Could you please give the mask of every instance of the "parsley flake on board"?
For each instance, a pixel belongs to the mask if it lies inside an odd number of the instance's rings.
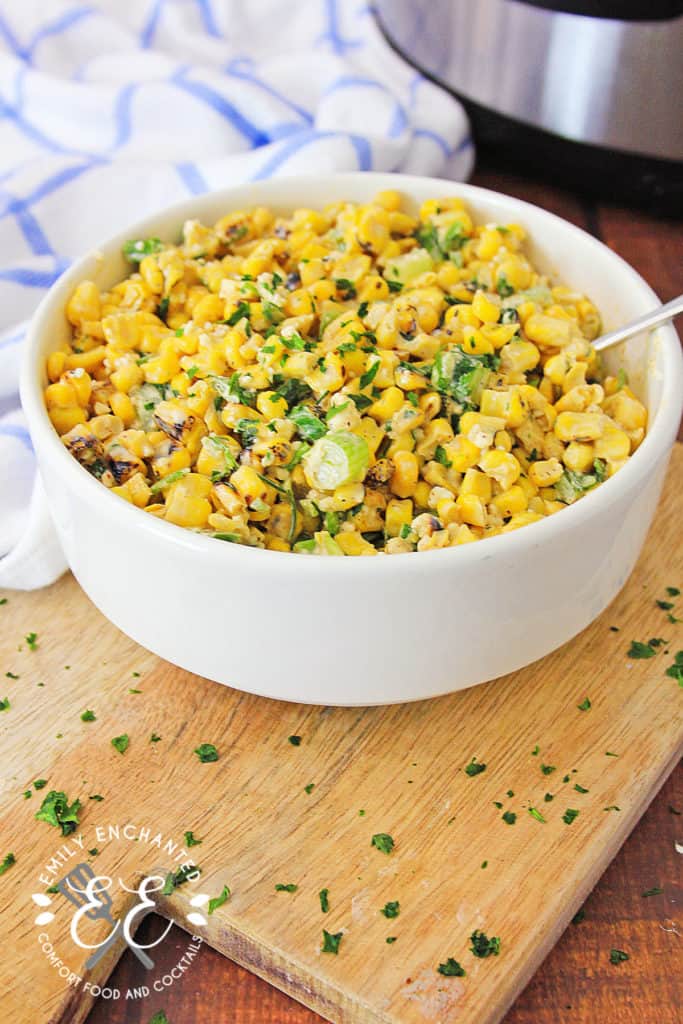
[[[8,710],[11,706],[9,698],[0,699],[0,711]]]
[[[678,682],[680,686],[683,686],[683,650],[677,652],[674,658],[674,663],[666,669],[665,674],[669,677],[674,679]]]
[[[0,875],[4,874],[10,867],[16,863],[16,858],[14,853],[9,852],[3,859],[0,863]]]
[[[161,891],[161,895],[171,895],[175,889],[184,884],[194,875],[199,875],[200,869],[196,866],[192,864],[187,864],[175,871],[167,874],[164,885]]]
[[[569,808],[563,813],[562,820],[568,825],[572,824],[579,815],[579,810]]]
[[[638,641],[632,641],[626,656],[631,659],[648,659],[654,657],[656,652],[650,643],[645,643]]]
[[[298,887],[296,884],[292,883],[282,884],[284,883],[277,883],[275,886],[275,891],[282,892],[293,893],[297,891]]]
[[[511,811],[506,811],[502,816],[502,820],[509,825],[513,825],[516,823],[517,817],[516,813]]]
[[[394,840],[391,835],[383,833],[372,835],[371,845],[387,855],[391,853],[395,845]]]
[[[225,884],[219,896],[210,899],[208,905],[208,914],[211,915],[214,911],[227,902],[231,894],[230,888]]]
[[[479,774],[483,773],[487,767],[486,763],[477,762],[476,758],[473,757],[470,763],[467,764],[464,769],[465,773],[470,777],[474,777]]]
[[[203,840],[197,839],[194,835],[193,831],[189,830],[184,833],[185,844],[189,848],[202,844]]]
[[[37,632],[31,632],[26,635],[25,640],[30,650],[33,651],[37,650],[38,646],[37,640],[38,636]]]
[[[556,770],[556,766],[541,764],[541,770],[542,774],[547,776],[551,774]]]
[[[315,787],[315,783],[309,783],[304,787],[304,791],[308,794],[310,795]]]
[[[611,963],[615,965],[630,960],[629,954],[622,950],[616,949],[611,949],[609,957]]]
[[[540,752],[540,746],[536,745],[531,752],[532,756],[537,756]]]
[[[590,710],[592,705],[590,700],[587,696],[577,707],[579,710],[584,711]]]
[[[329,890],[325,888],[319,891],[319,897],[320,905],[322,913],[328,913],[329,909]]]
[[[89,722],[96,721],[96,716],[93,710],[87,709],[82,713],[80,717],[82,722]]]
[[[500,937],[491,937],[490,940],[482,930],[475,930],[470,937],[471,945],[470,950],[477,958],[486,958],[493,955],[498,956],[500,952],[501,942]]]
[[[656,604],[659,609],[666,611],[671,611],[674,607],[674,603],[662,600],[656,600]]]
[[[297,747],[301,745],[302,740],[301,736],[296,735],[292,735],[288,737],[288,742],[293,746]]]
[[[76,830],[78,823],[78,813],[81,807],[80,799],[76,799],[70,806],[65,792],[52,790],[47,794],[35,816],[37,820],[43,821],[52,826],[60,828],[63,836],[69,835]]]
[[[15,681],[19,679],[21,677],[17,674],[12,673],[14,672],[9,671],[8,670],[5,674],[6,677]]]
[[[437,970],[439,974],[448,977],[462,977],[466,975],[465,969],[461,966],[459,962],[453,958],[449,957],[445,962],[439,964]]]
[[[396,942],[398,937],[394,936],[390,936],[385,939],[386,944],[392,944]]]
[[[583,787],[577,783],[575,783],[574,788],[575,791],[581,794],[585,794],[590,793],[588,789]]]
[[[128,748],[130,740],[128,734],[123,734],[111,739],[111,744],[122,756]]]
[[[33,785],[36,790],[43,789],[47,784],[47,780],[42,778],[34,781]]]
[[[338,955],[339,947],[343,936],[342,932],[331,934],[323,928],[323,944],[321,948],[322,952]]]
[[[400,913],[400,905],[399,901],[388,901],[385,905],[379,912],[388,919],[390,919],[398,917]]]
[[[158,1011],[149,1020],[148,1024],[169,1024],[168,1019],[164,1011]]]
[[[677,587],[667,586],[666,588],[666,592],[669,596],[673,597],[677,597],[681,594],[681,590]]]
[[[149,742],[155,743],[161,741],[161,736],[153,732],[150,737]]]
[[[537,809],[533,807],[529,807],[528,810],[530,815],[534,818],[541,823],[546,823],[546,820]]]
[[[212,743],[202,743],[199,747],[194,750],[201,763],[208,763],[217,761],[219,757],[217,749]]]
[[[102,795],[98,794],[94,794],[89,796],[89,799],[97,802],[101,802],[105,799]]]

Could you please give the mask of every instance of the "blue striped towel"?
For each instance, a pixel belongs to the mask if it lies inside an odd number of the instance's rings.
[[[88,4],[61,0],[0,0],[0,587],[33,588],[52,582],[66,567],[35,470],[31,441],[18,403],[18,364],[26,322],[42,295],[75,257],[125,224],[186,196],[237,183],[300,172],[369,169],[466,178],[474,158],[466,117],[457,102],[399,59],[382,39],[369,6],[361,0],[94,0]]]

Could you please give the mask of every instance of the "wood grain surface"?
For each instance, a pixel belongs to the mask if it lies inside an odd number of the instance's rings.
[[[176,669],[130,642],[99,615],[70,576],[36,594],[12,594],[2,613],[0,653],[10,705],[0,720],[4,764],[12,767],[0,794],[0,836],[17,859],[0,884],[0,937],[11,954],[0,961],[0,1019],[29,1024],[81,1024],[93,1000],[80,981],[68,986],[40,949],[47,940],[77,977],[103,985],[121,949],[115,947],[90,973],[84,969],[87,953],[69,941],[70,908],[61,895],[53,899],[55,919],[39,929],[30,894],[43,892],[57,849],[68,851],[70,867],[84,856],[73,848],[78,835],[93,867],[132,886],[137,876],[177,866],[174,848],[162,853],[148,836],[179,842],[178,858],[191,858],[202,867],[201,879],[158,901],[159,911],[189,928],[190,898],[200,891],[216,897],[227,883],[233,896],[196,930],[211,945],[329,1019],[344,1024],[496,1024],[540,964],[636,823],[683,752],[681,689],[664,671],[683,642],[683,624],[671,625],[655,601],[683,581],[683,552],[679,536],[683,449],[676,450],[656,525],[632,578],[607,611],[577,639],[524,671],[439,700],[392,708],[336,709],[290,705],[238,693]],[[70,839],[34,816],[48,788],[84,801],[78,833]],[[587,966],[599,976],[632,971],[631,963],[610,965],[610,948],[628,949],[628,927],[608,922]],[[476,928],[501,938],[501,955],[479,960],[469,952],[469,937]],[[671,645],[649,660],[629,661],[629,641],[664,635]],[[107,1020],[124,1005],[127,1021],[152,1012],[155,994],[142,1003],[106,1004]],[[343,934],[339,956],[322,955],[322,929]],[[462,961],[467,976],[444,978],[436,968],[450,956]],[[204,741],[217,744],[219,761],[203,765],[193,752]],[[673,957],[679,937],[664,931],[650,945]],[[113,893],[113,916],[122,915],[134,898],[119,887]],[[677,1024],[677,1003],[666,1001],[658,1009],[659,1024]],[[371,845],[375,833],[392,835],[397,846],[388,855]],[[400,900],[401,916],[388,921],[379,911],[392,900]],[[88,942],[101,940],[110,927],[99,921],[88,931]],[[190,828],[203,843],[183,852],[182,834]],[[111,839],[109,826],[133,828],[132,840]],[[471,778],[463,769],[474,755],[487,769]],[[212,991],[206,1020],[233,1020],[234,1010],[217,1017]],[[123,755],[110,742],[125,732],[131,745]],[[328,887],[331,911],[322,914],[317,893]],[[164,976],[161,962],[141,980],[150,984]],[[196,990],[200,979],[192,965],[183,982]],[[47,787],[23,798],[37,777],[47,779]],[[297,893],[275,892],[277,883],[298,885]],[[568,807],[581,811],[571,825],[562,819]],[[668,886],[661,898],[667,907],[678,893]],[[39,635],[36,651],[23,639],[34,630]],[[504,809],[518,815],[514,826],[501,819]],[[541,809],[545,823],[531,816],[530,807]],[[94,721],[82,721],[83,710],[92,709]],[[9,984],[16,977],[30,979],[30,985]],[[590,710],[577,707],[589,696]]]

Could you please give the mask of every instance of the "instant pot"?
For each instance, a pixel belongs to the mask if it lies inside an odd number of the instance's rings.
[[[459,97],[467,108],[479,149],[494,151],[497,164],[516,167],[599,195],[649,203],[665,212],[683,214],[683,0],[596,0],[542,3],[537,0],[375,0],[379,23],[392,45],[417,68]]]

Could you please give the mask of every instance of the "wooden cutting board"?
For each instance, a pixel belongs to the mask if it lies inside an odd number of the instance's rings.
[[[10,595],[0,610],[2,693],[11,706],[0,714],[2,785],[0,795],[0,858],[13,851],[17,861],[0,879],[0,929],[5,943],[0,964],[2,1020],[79,1024],[94,1001],[84,982],[103,985],[124,946],[116,945],[90,973],[83,970],[87,954],[68,938],[73,908],[61,894],[52,897],[53,922],[38,927],[31,893],[45,893],[46,867],[59,848],[74,852],[79,835],[92,868],[133,885],[141,874],[177,867],[177,860],[141,838],[140,827],[182,845],[185,830],[204,841],[185,853],[203,872],[158,903],[160,912],[334,1022],[495,1024],[533,973],[683,753],[683,690],[664,672],[683,643],[683,624],[672,624],[654,601],[667,597],[666,586],[683,587],[683,550],[680,542],[683,448],[675,451],[664,497],[644,553],[627,587],[597,622],[563,649],[521,672],[453,696],[398,708],[342,709],[289,705],[238,693],[177,669],[136,646],[102,618],[70,576],[43,592]],[[78,832],[69,837],[33,816],[51,788],[83,801]],[[218,895],[226,883],[233,896],[195,929],[186,919],[193,895]],[[500,956],[478,959],[468,949],[475,928],[501,940]],[[628,660],[630,641],[665,638],[653,659]],[[40,948],[47,942],[81,981],[68,985]],[[321,953],[322,929],[343,935],[337,955]],[[441,976],[436,967],[452,956],[467,970],[463,978]],[[202,764],[193,751],[203,742],[217,745],[220,760]],[[137,842],[106,838],[106,828],[128,823]],[[389,855],[370,845],[373,834],[391,834],[396,845]],[[117,887],[112,912],[122,915],[136,898]],[[88,941],[101,941],[111,926],[101,921],[89,925]],[[390,901],[400,901],[400,916],[389,920],[379,912]],[[474,756],[488,767],[473,777],[462,770]],[[123,755],[109,741],[125,732],[131,743]],[[328,888],[330,912],[322,914],[318,892]],[[36,778],[47,779],[46,787],[24,798]],[[581,811],[570,825],[562,819],[568,808]],[[36,651],[23,640],[30,631],[38,634]],[[605,955],[619,942],[617,934],[606,937]],[[297,892],[275,892],[275,885],[292,883]],[[501,819],[505,811],[517,813],[514,826]],[[85,709],[94,710],[96,721],[80,721]],[[150,599],[165,604],[150,580]]]

